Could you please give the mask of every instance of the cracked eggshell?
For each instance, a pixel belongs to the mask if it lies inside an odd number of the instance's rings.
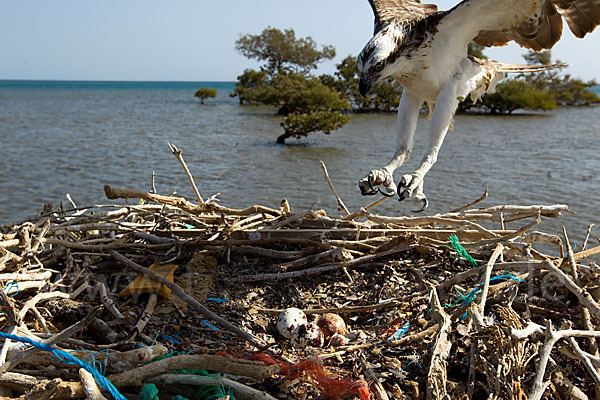
[[[304,348],[308,346],[315,347],[321,347],[324,343],[324,336],[322,331],[316,324],[312,323],[308,323],[300,326],[292,333],[291,343],[293,347]]]
[[[281,312],[279,316],[276,327],[278,332],[284,337],[288,339],[291,339],[293,333],[299,326],[307,324],[308,320],[304,312],[297,308],[289,308]]]

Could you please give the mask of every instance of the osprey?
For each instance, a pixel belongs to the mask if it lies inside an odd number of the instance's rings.
[[[375,16],[374,34],[356,59],[360,77],[359,90],[364,96],[374,83],[389,77],[395,78],[403,87],[397,118],[397,144],[394,156],[383,168],[374,170],[358,182],[362,195],[381,193],[388,196],[398,195],[400,200],[411,198],[422,203],[419,212],[427,208],[428,202],[423,190],[423,178],[434,164],[459,102],[469,96],[475,101],[487,92],[493,92],[496,83],[507,72],[529,72],[555,68],[563,65],[539,66],[520,66],[466,56],[468,44],[472,41],[484,46],[501,46],[513,41],[524,47],[537,51],[551,48],[561,37],[564,19],[575,36],[582,38],[600,25],[600,0],[467,0],[463,0],[450,10],[440,11],[432,4],[421,4],[419,0],[369,0]],[[400,189],[394,184],[393,174],[410,156],[419,111],[425,101],[429,105],[431,118],[429,147],[418,168],[411,174],[403,175],[399,183]]]

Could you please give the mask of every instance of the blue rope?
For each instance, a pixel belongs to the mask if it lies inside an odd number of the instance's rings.
[[[78,359],[69,353],[55,348],[49,345],[26,338],[2,332],[0,332],[0,337],[28,344],[43,351],[52,353],[56,358],[69,365],[76,365],[92,374],[98,384],[110,393],[115,400],[128,400],[122,395],[121,395],[111,382],[106,379],[96,368]]]
[[[18,283],[17,281],[11,281],[6,284],[6,286],[2,289],[5,290],[7,295],[11,288],[16,288],[16,292],[10,294],[11,297],[15,297],[19,292],[19,288]]]

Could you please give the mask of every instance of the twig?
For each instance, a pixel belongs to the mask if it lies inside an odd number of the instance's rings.
[[[183,198],[155,194],[139,191],[113,188],[106,184],[104,187],[105,194],[108,199],[129,198],[138,198],[150,202],[157,202],[172,206],[188,212],[192,214],[213,213],[221,213],[229,215],[248,215],[256,213],[263,213],[277,216],[281,214],[280,210],[270,208],[261,206],[254,206],[248,207],[242,210],[224,207],[212,202],[207,202],[197,205],[190,202]]]
[[[582,246],[582,251],[585,250],[586,247],[591,233],[592,228],[596,225],[593,223],[588,225],[586,236],[584,242]]]
[[[459,212],[472,206],[482,201],[488,197],[488,186],[486,185],[484,193],[477,199],[458,208],[451,211],[449,212],[454,213]]]
[[[362,207],[357,211],[349,215],[342,217],[342,220],[347,220],[352,221],[356,219],[360,218],[368,214],[368,210],[374,208],[390,198],[391,197],[383,197],[370,204],[365,207]]]
[[[102,281],[97,281],[97,286],[99,289],[100,297],[101,301],[106,308],[116,319],[121,320],[125,318],[115,305],[113,300],[108,296],[106,285]]]
[[[446,314],[441,305],[435,288],[431,288],[431,295],[430,304],[432,308],[434,316],[438,323],[439,329],[433,349],[430,365],[427,377],[427,385],[426,400],[445,398],[447,391],[446,387],[447,375],[446,363],[452,344],[448,338],[450,333],[451,323],[450,317]]]
[[[327,170],[325,163],[322,161],[320,161],[321,166],[328,184],[336,199],[341,210],[345,212],[347,216],[351,214],[350,213],[343,201],[336,191],[332,183]]]
[[[486,266],[484,278],[484,283],[483,290],[480,301],[480,306],[479,304],[480,309],[479,311],[483,319],[484,314],[485,316],[484,311],[487,297],[489,288],[489,283],[491,276],[491,274],[494,264],[502,252],[504,248],[502,244],[498,243],[488,262]]]
[[[201,304],[194,298],[185,293],[185,292],[181,287],[165,278],[142,266],[130,260],[124,256],[114,251],[109,252],[113,258],[130,268],[140,273],[143,273],[152,279],[170,288],[173,292],[176,295],[192,307],[218,324],[250,342],[251,343],[258,347],[262,347],[263,345],[261,341],[253,335],[235,326],[226,320],[211,311]]]
[[[173,154],[175,156],[182,166],[193,188],[196,197],[196,201],[201,204],[205,202],[204,201],[198,190],[193,177],[190,172],[182,156],[182,151],[174,145],[172,145],[168,142],[166,143]],[[156,193],[155,189],[153,193]]]
[[[562,228],[565,241],[567,250],[567,258],[570,269],[571,274],[574,281],[577,285],[581,286],[581,282],[578,275],[576,262],[574,257],[574,253],[570,243],[570,241],[565,227],[563,226]]]
[[[140,334],[141,334],[143,330],[152,317],[158,297],[157,293],[151,293],[148,299],[147,305],[142,313],[141,317],[134,327],[131,339],[132,340]]]
[[[596,302],[592,296],[584,289],[580,287],[567,275],[562,271],[550,260],[547,260],[542,264],[549,269],[551,273],[555,275],[563,285],[577,297],[582,305],[586,307],[596,318],[600,318],[600,306]]]
[[[573,349],[579,357],[586,367],[588,371],[594,380],[597,387],[600,386],[600,376],[592,364],[591,360],[586,355],[581,349],[574,338],[570,336],[569,341]]]

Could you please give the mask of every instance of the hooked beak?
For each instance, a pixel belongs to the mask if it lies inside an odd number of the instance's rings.
[[[369,91],[374,83],[374,79],[372,79],[361,77],[359,83],[359,91],[362,96],[366,96],[366,95]]]

